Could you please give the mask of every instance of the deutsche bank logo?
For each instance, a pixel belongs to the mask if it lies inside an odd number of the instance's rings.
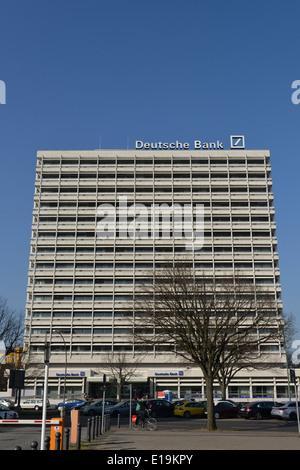
[[[4,81],[0,80],[0,104],[6,104],[6,86]]]
[[[245,149],[245,137],[241,135],[233,135],[235,136],[230,136],[230,139],[231,149]]]

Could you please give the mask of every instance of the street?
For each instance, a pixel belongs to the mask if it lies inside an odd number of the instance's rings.
[[[218,430],[238,433],[242,434],[253,433],[264,435],[268,434],[273,435],[277,433],[284,433],[287,435],[298,436],[298,427],[297,422],[283,421],[274,419],[258,420],[251,420],[239,419],[221,419],[217,420]],[[40,448],[41,430],[41,425],[0,425],[0,450],[13,450],[16,446],[20,446],[24,450],[30,450],[32,441],[37,441]],[[166,436],[173,432],[182,433],[183,443],[185,435],[187,439],[190,432],[202,431],[206,429],[206,419],[184,419],[172,417],[173,418],[164,418],[158,419],[158,430],[165,432]],[[82,440],[86,439],[86,431],[87,417],[81,417],[82,431]],[[120,420],[120,429],[126,431],[129,426],[129,421],[127,417]],[[111,423],[112,429],[117,429],[117,419],[112,419]],[[70,426],[70,419],[68,413],[65,424],[67,428]],[[46,435],[50,435],[50,427],[47,426]],[[36,414],[33,418],[37,419]]]

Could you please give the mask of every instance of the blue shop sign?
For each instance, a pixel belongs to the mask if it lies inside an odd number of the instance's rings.
[[[67,373],[66,376],[69,377],[76,377],[80,376],[81,377],[85,377],[85,372],[83,371],[78,372],[80,373]],[[56,375],[57,377],[64,376],[66,375],[63,373],[56,373]]]
[[[155,372],[154,376],[183,376],[184,374],[182,370],[181,370],[177,372]]]

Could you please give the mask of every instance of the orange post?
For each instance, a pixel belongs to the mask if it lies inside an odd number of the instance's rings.
[[[61,436],[60,439],[60,450],[63,450],[63,446],[64,428],[64,419],[62,418],[54,418],[50,421],[59,421],[59,423],[51,424],[50,441],[50,450],[55,450],[56,433],[59,432]]]
[[[71,410],[71,430],[70,441],[72,444],[77,443],[77,431],[79,420],[80,415],[80,411],[78,410]]]

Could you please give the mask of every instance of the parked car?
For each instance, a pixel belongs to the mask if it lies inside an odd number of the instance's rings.
[[[24,409],[30,409],[39,410],[43,408],[43,399],[26,399],[21,402],[21,408]],[[50,403],[48,399],[47,400],[47,407],[50,407]]]
[[[6,405],[0,405],[0,419],[18,419],[19,417],[17,412],[10,410],[10,408],[5,406]]]
[[[3,405],[11,409],[15,408],[15,403],[12,401],[8,399],[0,399],[0,405]]]
[[[183,402],[175,406],[174,412],[174,416],[185,417],[183,418],[200,417],[204,417],[205,413],[205,407],[202,402],[190,401],[186,401],[188,402]]]
[[[188,401],[183,399],[181,400],[177,400],[172,402],[172,403],[174,406],[175,407],[184,403],[186,402],[184,401]]]
[[[83,409],[82,408],[82,407],[92,402],[90,401],[83,401],[83,402],[78,404],[71,408],[77,410]]]
[[[239,415],[247,419],[252,418],[256,419],[271,418],[271,412],[273,407],[276,406],[280,406],[280,403],[272,401],[260,401],[262,402],[257,402],[249,403],[241,407]]]
[[[224,400],[226,401],[220,401],[214,405],[214,415],[216,419],[223,418],[235,418],[239,415],[240,407],[232,401],[228,401]]]
[[[82,404],[85,403],[83,400],[75,399],[68,399],[64,402],[58,403],[55,407],[55,409],[57,409],[61,407],[64,407],[66,411],[73,409],[73,408]]]
[[[123,416],[129,416],[130,410],[130,400],[125,400],[127,401],[122,401],[118,403],[113,406],[109,406],[104,410],[112,416],[110,417],[117,417],[118,415]],[[135,411],[137,402],[134,399],[132,402],[132,413]]]
[[[164,399],[149,399],[148,401],[150,405],[151,412],[151,416],[155,418],[156,417],[166,417],[173,416],[174,414],[174,408],[175,408],[174,404]]]
[[[81,408],[81,412],[83,415],[92,416],[98,415],[102,413],[103,403],[103,399],[99,399],[91,402],[85,403]],[[104,401],[104,409],[109,406],[113,406],[117,404],[116,400],[109,399]]]
[[[271,416],[278,419],[292,420],[296,420],[297,418],[297,406],[295,401],[293,402],[289,402],[272,408],[271,412]],[[300,416],[300,402],[298,402],[298,406],[299,414]]]

